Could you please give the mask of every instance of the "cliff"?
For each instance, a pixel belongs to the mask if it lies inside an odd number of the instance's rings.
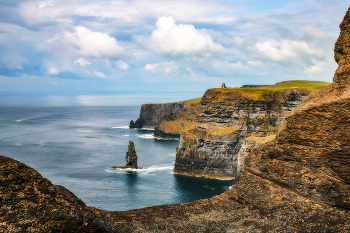
[[[134,123],[133,119],[130,123],[130,128],[154,128],[160,125],[164,117],[168,115],[173,114],[179,113],[184,111],[184,103],[182,102],[174,102],[176,103],[156,104],[142,104],[140,112],[140,116]]]
[[[106,222],[116,229],[120,227],[128,231],[161,232],[298,232],[350,232],[350,140],[349,136],[350,130],[350,7],[340,27],[342,30],[335,46],[335,59],[339,66],[334,76],[332,84],[315,94],[313,98],[292,111],[286,117],[286,124],[273,140],[254,149],[246,160],[245,169],[241,174],[241,181],[223,194],[209,199],[183,204],[157,206],[143,209],[124,212],[114,212],[109,219],[105,217],[108,213],[102,212],[100,216]],[[118,224],[117,221],[124,221],[132,224]]]
[[[262,142],[273,139],[273,135],[275,135],[283,124],[286,114],[301,104],[304,100],[308,101],[321,88],[329,83],[313,81],[287,81],[274,85],[254,86],[250,85],[244,88],[217,88],[207,90],[200,102],[195,115],[195,124],[183,130],[181,134],[180,143],[179,147],[176,153],[176,160],[174,170],[174,174],[180,174],[198,176],[204,176],[220,178],[239,178],[240,170],[243,169],[245,159],[251,150]],[[256,139],[254,143],[246,143],[245,138]]]

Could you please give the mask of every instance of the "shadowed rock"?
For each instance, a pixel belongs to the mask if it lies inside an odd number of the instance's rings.
[[[117,169],[115,168],[124,169],[130,168],[134,169],[138,169],[137,163],[138,157],[135,150],[135,146],[133,142],[134,141],[129,141],[128,150],[126,153],[126,165],[124,166],[114,166],[111,168]]]
[[[108,232],[108,228],[96,218],[95,213],[88,208],[85,203],[68,190],[61,186],[53,185],[50,181],[43,177],[35,170],[15,160],[0,155],[0,232]]]

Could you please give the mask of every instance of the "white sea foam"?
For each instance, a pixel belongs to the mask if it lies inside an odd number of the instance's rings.
[[[154,137],[158,140],[180,140],[180,138],[164,138]]]
[[[153,128],[137,128],[137,130],[151,131],[155,131],[154,130]]]
[[[155,138],[154,135],[150,134],[139,134],[141,135],[136,135],[139,137],[145,139],[154,139]]]
[[[136,169],[130,168],[122,169],[118,168],[114,169],[110,168],[105,170],[106,172],[113,173],[121,173],[130,172],[142,175],[155,175],[154,173],[161,171],[169,171],[169,172],[173,170],[174,165],[173,165],[166,164],[157,166],[159,165],[152,166],[148,168],[142,168]]]
[[[112,127],[110,128],[119,129],[129,129],[129,126],[121,126],[117,127]]]

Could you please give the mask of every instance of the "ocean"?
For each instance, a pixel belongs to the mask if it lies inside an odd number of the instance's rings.
[[[232,185],[234,181],[191,177],[174,175],[172,171],[175,161],[175,150],[179,144],[179,140],[160,140],[153,137],[153,131],[146,129],[128,129],[130,120],[135,120],[139,117],[140,106],[98,107],[89,106],[59,107],[5,107],[0,107],[0,154],[17,160],[35,169],[54,184],[62,185],[74,193],[88,205],[107,210],[127,210],[156,205],[175,203],[183,203],[210,197],[222,193]],[[143,169],[129,171],[112,169],[112,166],[125,166],[125,158],[128,147],[129,140],[134,141],[139,164]]]

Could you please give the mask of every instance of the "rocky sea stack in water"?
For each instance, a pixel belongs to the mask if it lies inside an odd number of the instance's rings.
[[[139,168],[137,164],[138,157],[135,150],[135,146],[133,141],[129,141],[128,150],[126,153],[126,165],[124,166],[117,166],[111,167],[115,169],[117,168],[121,169],[125,169],[130,168],[137,169]]]

